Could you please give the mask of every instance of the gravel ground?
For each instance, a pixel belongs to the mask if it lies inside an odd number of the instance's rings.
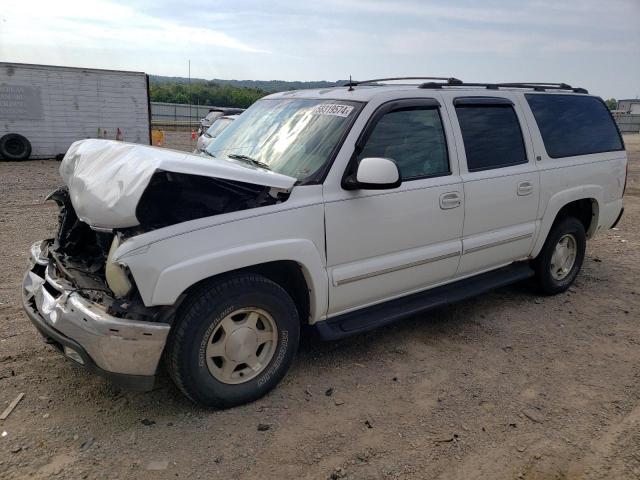
[[[616,230],[607,231],[589,243],[583,271],[570,291],[554,297],[537,297],[526,282],[345,341],[317,344],[306,341],[291,372],[277,389],[259,402],[226,411],[211,411],[195,406],[181,396],[163,373],[155,391],[141,394],[122,391],[72,365],[42,341],[21,310],[19,289],[30,244],[55,232],[56,208],[42,203],[45,194],[59,183],[55,160],[0,164],[0,411],[22,391],[25,395],[8,419],[0,422],[0,478],[166,478],[427,479],[614,479],[640,478],[640,254],[640,135],[624,137],[631,156],[625,215]],[[191,148],[178,131],[177,141]]]

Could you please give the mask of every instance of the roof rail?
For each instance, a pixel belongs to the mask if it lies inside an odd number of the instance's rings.
[[[452,77],[393,77],[389,78],[382,78],[366,80],[358,81],[354,81],[350,80],[347,84],[342,85],[350,87],[360,85],[376,83],[387,81],[410,80],[437,80],[446,81],[450,84],[455,84],[462,83],[462,81]]]
[[[531,82],[488,83],[468,83],[453,79],[458,81],[454,82],[447,81],[446,83],[436,82],[427,82],[418,86],[418,88],[429,89],[435,89],[445,87],[483,87],[487,89],[514,88],[531,89],[535,91],[561,90],[566,91],[571,91],[575,93],[589,94],[586,89],[578,87],[573,87],[565,83]]]
[[[356,81],[350,81],[342,86],[351,88],[358,85],[375,84],[380,82],[406,80],[431,80],[417,86],[418,88],[429,89],[433,89],[445,87],[483,87],[487,89],[513,88],[530,89],[537,91],[559,90],[566,91],[571,91],[575,93],[588,94],[586,89],[578,87],[573,87],[565,83],[535,82],[519,82],[497,83],[468,83],[453,77],[424,77],[417,76],[413,77],[396,77],[384,78]]]

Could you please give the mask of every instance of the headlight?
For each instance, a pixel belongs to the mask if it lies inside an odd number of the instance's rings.
[[[120,243],[118,236],[115,235],[112,242],[107,259],[105,269],[105,275],[107,284],[116,297],[122,297],[128,294],[132,288],[132,284],[129,278],[127,268],[113,261],[113,256]]]

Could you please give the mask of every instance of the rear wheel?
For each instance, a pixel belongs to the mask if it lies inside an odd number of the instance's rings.
[[[293,301],[284,289],[265,277],[253,274],[240,274],[206,283],[193,291],[179,310],[166,351],[169,372],[176,385],[192,400],[203,405],[223,408],[242,404],[259,398],[275,387],[284,376],[292,363],[297,350],[300,332],[298,313]]]
[[[28,159],[31,154],[32,147],[28,139],[21,135],[12,133],[0,137],[0,155],[4,160],[13,161],[19,161]]]
[[[536,280],[542,292],[548,294],[555,294],[565,291],[574,281],[581,268],[584,258],[586,247],[586,236],[583,224],[575,218],[569,216],[554,225],[540,253],[533,263],[536,273]]]

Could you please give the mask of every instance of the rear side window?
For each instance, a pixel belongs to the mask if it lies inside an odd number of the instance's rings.
[[[456,111],[463,138],[467,161],[468,171],[478,171],[505,167],[519,164],[528,163],[521,129],[516,113],[510,104],[483,105],[479,104],[464,104],[456,105]]]
[[[599,98],[575,95],[560,95],[526,94],[526,98],[531,108],[540,131],[548,155],[553,158],[566,157],[611,151],[623,150],[623,146],[620,136],[613,120],[606,106]]]
[[[378,122],[371,133],[363,149],[358,156],[358,160],[368,157],[382,157],[392,159],[396,162],[403,180],[408,180],[450,174],[449,165],[445,135],[438,109],[423,107],[411,107],[404,109],[398,109],[385,114]]]

